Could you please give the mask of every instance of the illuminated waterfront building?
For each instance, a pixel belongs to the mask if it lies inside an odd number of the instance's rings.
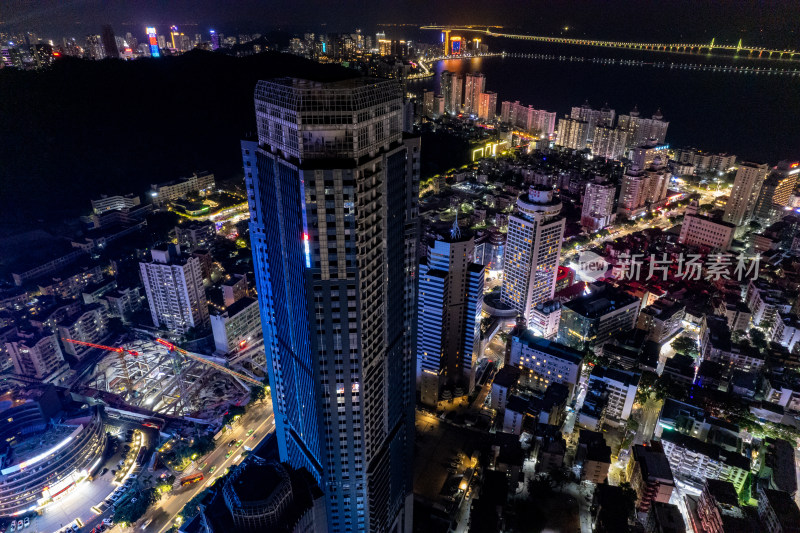
[[[663,116],[659,109],[650,119],[642,118],[636,106],[628,115],[620,115],[618,119],[618,127],[627,133],[627,147],[638,146],[650,142],[654,142],[657,144],[664,144],[669,122],[663,120]]]
[[[464,42],[460,36],[451,36],[450,39],[450,54],[454,56],[458,56],[462,55]]]
[[[255,92],[256,121],[258,128],[257,169],[246,179],[251,217],[250,233],[280,459],[312,473],[326,494],[327,523],[330,531],[412,531],[412,465],[414,417],[414,368],[418,226],[419,138],[402,138],[402,91],[399,82],[363,78],[329,82],[284,78],[258,82]]]
[[[575,120],[583,121],[587,123],[587,135],[588,141],[592,141],[596,126],[613,128],[615,119],[615,110],[608,108],[607,105],[599,110],[592,109],[590,105],[586,102],[581,107],[572,107],[569,117]]]
[[[556,277],[565,227],[565,219],[559,215],[562,207],[561,201],[555,197],[552,188],[541,186],[532,186],[527,193],[518,198],[516,210],[509,218],[507,239],[504,258],[504,277],[501,289],[501,301],[515,310],[530,323],[533,310],[537,305],[552,299],[555,292]]]
[[[513,102],[505,101],[501,103],[501,121],[523,130],[528,133],[543,135],[547,138],[552,137],[555,131],[557,113],[534,109],[533,106],[524,106],[518,101]]]
[[[467,73],[465,77],[464,102],[464,112],[468,114],[473,114],[477,115],[479,111],[480,99],[481,94],[485,92],[486,77],[481,73]]]

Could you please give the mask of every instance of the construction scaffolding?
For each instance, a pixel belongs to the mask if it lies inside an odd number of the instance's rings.
[[[211,361],[202,360],[200,356],[151,340],[136,340],[126,344],[125,349],[112,351],[98,363],[94,373],[88,380],[87,385],[118,395],[128,404],[149,409],[165,415],[180,416],[190,416],[206,419],[221,416],[232,402],[236,403],[248,397],[250,385],[230,371]]]

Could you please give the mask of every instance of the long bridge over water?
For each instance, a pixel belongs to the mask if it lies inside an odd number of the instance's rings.
[[[425,30],[436,30],[454,32],[460,31],[482,33],[490,36],[551,43],[625,49],[651,51],[695,53],[718,51],[732,52],[736,54],[746,53],[748,58],[762,59],[800,60],[800,51],[787,49],[783,50],[749,46],[744,45],[740,39],[737,45],[715,44],[715,39],[705,44],[675,43],[656,43],[608,41],[588,39],[506,33],[501,31],[495,31],[490,27],[462,26],[444,26],[433,25],[420,27]]]

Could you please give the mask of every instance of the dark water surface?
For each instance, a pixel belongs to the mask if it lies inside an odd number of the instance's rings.
[[[566,59],[536,59],[509,57],[491,57],[435,62],[436,77],[412,83],[410,89],[433,88],[438,91],[439,75],[442,70],[465,72],[481,71],[487,76],[486,89],[498,92],[498,113],[500,101],[517,100],[541,109],[558,112],[560,116],[587,100],[597,109],[607,103],[619,114],[627,114],[636,104],[643,116],[649,116],[659,108],[670,123],[666,141],[673,146],[694,146],[703,150],[734,153],[741,158],[762,160],[773,164],[779,160],[800,157],[800,76],[772,75],[685,69],[685,65],[787,69],[800,69],[800,62],[755,60],[739,57],[623,51],[611,49],[494,40],[489,49],[562,57]],[[642,65],[621,64],[620,61],[646,62]],[[598,61],[616,59],[616,63]]]

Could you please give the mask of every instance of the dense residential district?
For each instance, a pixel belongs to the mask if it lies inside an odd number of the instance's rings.
[[[534,102],[503,101],[480,73],[441,72],[438,91],[415,89],[409,78],[433,75],[424,61],[438,57],[490,53],[485,44],[443,33],[444,48],[358,33],[296,37],[283,52],[327,63],[349,63],[362,74],[264,79],[253,89],[257,134],[241,141],[242,175],[222,179],[208,168],[116,195],[93,190],[80,218],[7,236],[0,241],[3,275],[0,291],[0,411],[0,512],[5,531],[332,531],[486,532],[499,531],[798,532],[798,438],[800,434],[800,200],[797,161],[757,162],[668,144],[668,117],[577,102],[570,110],[541,111]],[[3,47],[8,68],[43,68],[62,54],[89,58],[179,55],[194,47],[245,55],[276,48],[259,36],[158,34],[148,27],[149,41],[115,37],[110,27],[85,42]],[[427,138],[458,139],[453,168],[421,176]]]

